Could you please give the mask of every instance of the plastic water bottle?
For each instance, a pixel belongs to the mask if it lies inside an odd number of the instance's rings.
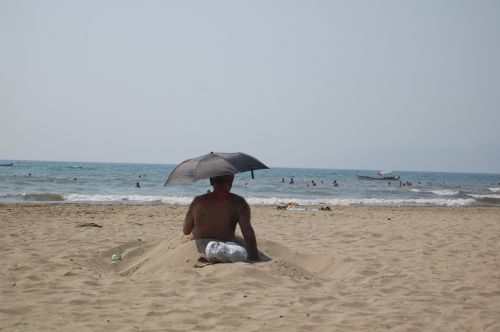
[[[205,252],[208,260],[211,260],[223,262],[232,262],[245,261],[247,258],[247,253],[245,248],[241,246],[234,242],[228,242],[210,241],[207,245]]]

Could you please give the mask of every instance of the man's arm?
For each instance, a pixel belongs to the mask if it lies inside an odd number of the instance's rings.
[[[194,227],[194,216],[193,212],[196,199],[197,198],[195,198],[190,205],[188,211],[187,211],[183,226],[183,234],[185,235],[189,235],[193,229]]]
[[[259,258],[257,246],[255,234],[250,222],[250,208],[246,201],[243,201],[243,207],[239,217],[239,221],[238,222],[240,226],[241,231],[245,240],[246,247],[248,254],[248,259],[252,261],[259,261]]]

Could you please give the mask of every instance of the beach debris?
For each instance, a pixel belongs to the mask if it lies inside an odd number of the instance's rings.
[[[99,225],[95,223],[91,222],[87,223],[82,223],[77,225],[76,227],[95,227],[100,228],[104,226],[100,225]]]
[[[122,258],[120,253],[118,252],[114,253],[111,257],[112,261],[120,261]]]
[[[212,262],[205,258],[206,257],[200,256],[197,261],[193,266],[195,268],[201,268],[205,266],[215,264],[215,262]]]
[[[285,204],[283,204],[278,206],[277,209],[286,210],[296,208],[298,207],[298,204],[295,202],[289,202]]]
[[[298,211],[331,211],[331,208],[327,206],[326,207],[314,208],[306,208],[300,207],[297,203],[293,202],[288,202],[290,203],[278,205],[277,208],[279,210]]]

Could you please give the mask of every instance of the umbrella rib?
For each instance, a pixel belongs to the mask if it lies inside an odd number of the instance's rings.
[[[217,156],[224,160],[224,161],[237,171],[237,173],[241,173],[241,170],[234,167],[232,163],[230,162],[224,157],[219,154],[217,154]]]
[[[219,154],[217,154],[217,156],[224,160],[224,161],[230,165],[234,168],[234,167],[230,162],[229,164],[228,160]],[[237,171],[239,171],[238,169]]]
[[[214,153],[212,151],[210,154],[206,155],[201,158],[200,159],[196,165],[194,172],[193,182],[197,180],[198,180],[197,173],[198,175],[198,170],[202,161],[206,159],[206,158],[212,154]]]
[[[177,168],[179,168],[182,164],[182,163],[178,165],[171,171],[171,173],[170,174],[165,181],[163,186],[166,186],[170,178]]]

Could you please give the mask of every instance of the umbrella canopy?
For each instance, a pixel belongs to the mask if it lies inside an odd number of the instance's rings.
[[[268,167],[252,156],[242,153],[217,153],[211,152],[211,153],[184,161],[173,170],[167,179],[164,185],[182,184],[196,181],[202,179],[251,171],[253,176],[253,171],[260,169],[268,169]]]

